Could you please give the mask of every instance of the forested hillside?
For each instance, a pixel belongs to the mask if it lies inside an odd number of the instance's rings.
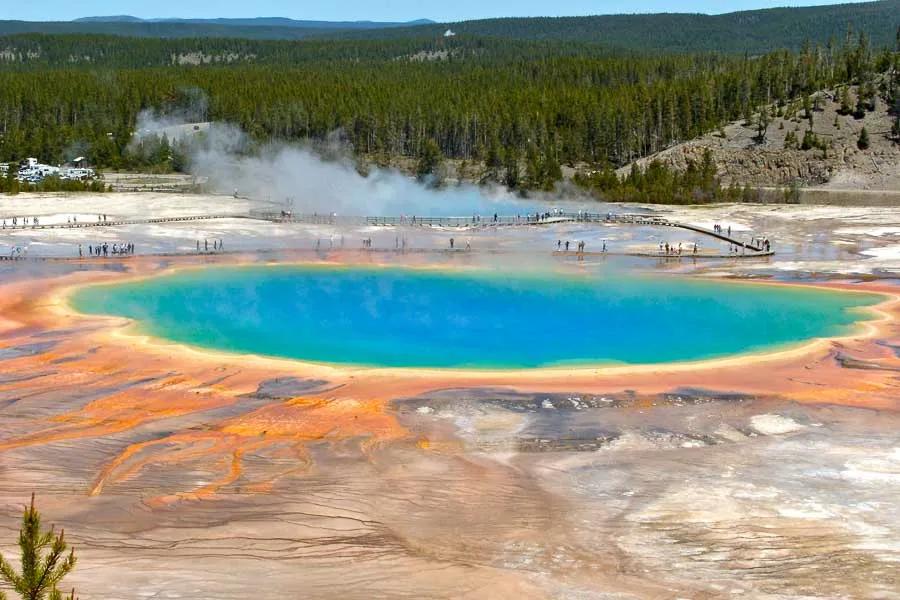
[[[568,42],[528,42],[466,36],[450,38],[404,38],[380,40],[311,40],[300,43],[280,41],[231,38],[184,38],[176,39],[128,38],[115,36],[22,34],[0,37],[0,69],[42,69],[48,67],[72,68],[177,66],[183,64],[246,64],[294,66],[300,63],[374,63],[396,60],[435,60],[456,61],[473,60],[492,64],[569,56],[588,58],[623,54],[600,45]]]
[[[73,153],[86,155],[98,166],[131,166],[164,163],[183,168],[177,147],[174,156],[165,145],[148,156],[136,156],[127,149],[139,114],[148,109],[159,115],[191,115],[190,119],[231,122],[259,141],[321,140],[338,130],[358,153],[387,164],[396,159],[439,161],[444,157],[483,163],[495,178],[520,186],[518,164],[530,163],[529,185],[543,185],[558,174],[560,163],[610,164],[616,166],[712,130],[735,118],[752,119],[759,104],[787,104],[816,90],[850,80],[887,97],[895,94],[898,53],[872,50],[863,34],[835,48],[808,47],[801,53],[773,52],[761,57],[733,57],[713,55],[611,55],[571,52],[571,46],[526,45],[512,50],[502,44],[457,42],[460,54],[449,53],[443,60],[419,60],[408,54],[421,48],[416,41],[321,44],[308,60],[288,60],[276,67],[265,64],[141,67],[146,56],[156,56],[167,48],[156,40],[132,41],[131,51],[120,55],[114,44],[109,61],[127,63],[116,68],[85,63],[69,65],[60,59],[83,39],[49,38],[41,51],[57,57],[54,65],[26,69],[16,62],[0,70],[0,161],[30,156],[57,162]],[[270,42],[244,50],[249,53],[293,56],[295,44]],[[358,53],[353,61],[340,58],[351,47]],[[893,71],[892,77],[875,80],[874,74]],[[60,44],[52,53],[47,45]]]
[[[825,46],[831,40],[841,40],[850,26],[869,35],[874,45],[881,46],[892,42],[900,13],[900,0],[882,0],[873,2],[813,7],[767,9],[716,15],[684,14],[652,14],[549,18],[510,18],[399,27],[388,24],[371,27],[336,23],[326,27],[313,23],[267,20],[117,21],[32,22],[0,21],[0,35],[27,33],[60,34],[64,33],[97,34],[158,38],[231,38],[292,40],[318,38],[387,39],[438,37],[451,27],[457,34],[529,41],[545,40],[589,43],[644,52],[688,52],[763,53],[777,49],[800,50],[805,40]]]
[[[865,31],[877,47],[892,43],[900,20],[900,0],[882,0],[873,2],[811,7],[766,9],[715,15],[673,13],[550,18],[505,18],[367,32],[341,32],[344,37],[391,38],[428,34],[437,35],[449,27],[458,34],[495,37],[507,39],[570,41],[600,43],[616,48],[655,52],[692,52],[763,53],[777,49],[800,50],[805,42],[818,43],[824,46],[831,40],[837,43],[845,36],[848,26],[857,31]]]

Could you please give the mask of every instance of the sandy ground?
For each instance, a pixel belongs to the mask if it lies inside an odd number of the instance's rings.
[[[341,368],[195,351],[129,335],[122,320],[73,315],[60,300],[70,286],[151,274],[174,267],[289,260],[428,265],[446,268],[477,264],[579,269],[584,263],[551,255],[558,239],[606,240],[611,248],[655,246],[670,229],[566,225],[471,232],[473,253],[392,252],[398,234],[418,249],[439,250],[459,231],[282,225],[234,219],[222,222],[31,232],[1,232],[0,244],[31,239],[32,254],[65,255],[78,241],[124,239],[137,242],[140,255],[129,259],[26,261],[0,264],[0,551],[11,552],[21,506],[33,490],[47,519],[65,528],[81,559],[69,581],[84,599],[302,597],[313,598],[900,598],[900,318],[896,301],[883,305],[882,318],[853,338],[821,341],[794,352],[679,367],[479,373]],[[720,223],[743,235],[769,235],[779,253],[771,259],[674,261],[611,257],[591,258],[651,272],[793,280],[896,295],[900,217],[888,209],[762,206],[657,209],[666,217],[699,224]],[[251,204],[229,198],[146,195],[28,199],[29,214],[176,215],[247,211]],[[208,234],[245,253],[192,256],[195,240]],[[320,248],[326,235],[345,235],[345,250]],[[360,252],[355,242],[372,235],[379,252]],[[1,199],[0,214],[21,210],[20,199]],[[149,255],[184,250],[184,257]]]

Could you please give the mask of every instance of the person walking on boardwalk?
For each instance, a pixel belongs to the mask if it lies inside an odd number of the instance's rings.
[[[565,251],[568,252],[569,250],[569,244],[570,244],[568,240],[565,243]]]
[[[449,240],[450,249],[453,250],[454,248],[454,238],[451,237]]]
[[[558,252],[561,248],[561,244],[562,244],[561,240],[558,240],[557,245],[557,250]]]

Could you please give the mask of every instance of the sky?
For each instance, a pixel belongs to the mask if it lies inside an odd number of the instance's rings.
[[[399,21],[427,18],[442,22],[506,16],[564,16],[648,12],[699,12],[712,14],[742,10],[780,6],[801,6],[842,3],[848,0],[557,0],[440,0],[263,0],[248,3],[244,0],[219,0],[215,2],[171,0],[47,0],[37,2],[1,0],[0,19],[13,19],[43,21],[72,19],[87,16],[127,14],[143,18],[175,17],[191,18],[278,16],[298,19],[351,21],[356,20]]]

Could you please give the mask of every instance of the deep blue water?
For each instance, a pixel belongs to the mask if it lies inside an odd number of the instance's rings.
[[[137,320],[143,333],[208,348],[324,362],[413,367],[497,367],[520,368],[575,363],[656,363],[711,358],[844,333],[865,314],[856,308],[877,303],[879,296],[668,277],[636,277],[598,273],[592,276],[514,275],[491,272],[449,272],[432,270],[277,266],[221,268],[185,272],[132,283],[84,288],[72,298],[73,306],[82,312],[123,316]]]

